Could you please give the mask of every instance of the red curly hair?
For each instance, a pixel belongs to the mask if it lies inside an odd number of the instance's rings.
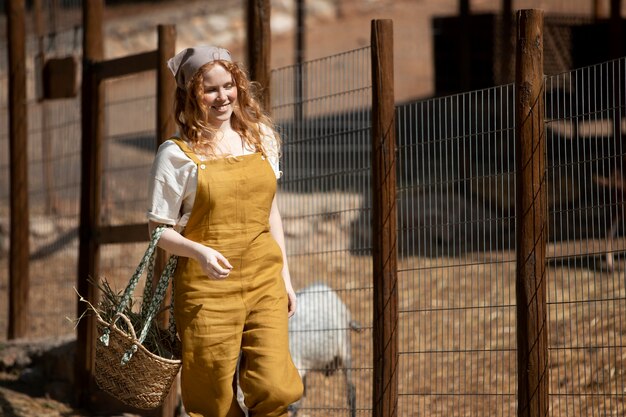
[[[237,90],[237,98],[231,118],[231,126],[242,138],[246,147],[250,148],[267,155],[268,151],[263,144],[262,138],[270,133],[274,136],[276,143],[276,151],[278,152],[280,141],[279,136],[270,117],[263,112],[257,98],[261,86],[256,82],[250,80],[246,73],[238,63],[222,60],[217,60],[208,63],[201,67],[189,81],[184,89],[177,87],[175,99],[175,119],[184,138],[189,141],[193,150],[198,153],[211,158],[215,158],[215,135],[217,130],[208,123],[208,109],[202,100],[203,91],[203,76],[205,72],[215,65],[220,65],[230,73]]]

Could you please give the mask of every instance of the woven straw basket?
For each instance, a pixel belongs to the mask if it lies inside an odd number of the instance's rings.
[[[95,381],[100,388],[126,404],[141,409],[152,409],[161,405],[167,396],[171,386],[181,366],[181,361],[177,359],[167,359],[156,355],[148,351],[139,341],[128,318],[122,314],[118,314],[126,323],[132,334],[127,334],[114,325],[106,322],[98,315],[96,315],[98,334],[102,335],[106,328],[110,329],[109,338],[109,345],[105,346],[100,340],[96,340]],[[122,357],[132,349],[133,345],[138,347],[134,353],[126,365],[121,364]]]
[[[126,404],[141,409],[154,409],[163,403],[182,364],[181,360],[164,358],[150,352],[143,344],[152,323],[163,301],[169,284],[177,265],[177,256],[171,256],[160,277],[153,295],[152,286],[155,258],[155,250],[160,237],[166,228],[160,225],[153,231],[150,243],[137,268],[125,289],[112,317],[110,323],[103,319],[96,308],[90,305],[97,322],[98,337],[96,341],[95,380],[100,388]],[[141,310],[141,331],[138,339],[133,324],[123,312],[128,307],[135,288],[146,267],[148,271]],[[170,330],[171,339],[175,339],[176,333],[173,310],[173,304],[170,304]],[[123,331],[115,324],[119,318],[123,320],[130,334]],[[112,310],[110,306],[105,306],[107,321]]]

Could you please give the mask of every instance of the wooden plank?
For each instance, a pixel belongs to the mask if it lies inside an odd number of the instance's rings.
[[[546,281],[547,201],[543,88],[543,12],[539,10],[523,10],[518,13],[518,32],[516,54],[516,141],[515,145],[516,169],[516,299],[518,378],[518,416],[533,417],[548,416],[549,407],[548,392],[549,385],[548,370],[547,318],[546,299]]]
[[[111,78],[115,78],[144,71],[154,70],[157,66],[158,60],[158,53],[156,50],[104,61],[94,62],[92,63],[94,73],[98,81],[100,81]]]
[[[393,53],[393,25],[391,20],[373,20],[371,28],[372,82],[373,95],[372,106],[372,174],[373,264],[373,289],[374,307],[373,328],[374,360],[373,417],[396,417],[398,412],[398,321],[397,266],[396,173],[396,138]]]
[[[95,240],[99,246],[100,245],[119,243],[129,243],[146,242],[149,240],[148,223],[138,223],[136,224],[131,224],[111,226],[103,226],[99,227],[94,235]]]
[[[25,29],[25,7],[24,0],[9,0],[7,6],[9,73],[8,87],[9,103],[9,146],[10,168],[10,221],[9,276],[9,310],[8,339],[25,337],[28,331],[29,308],[28,304],[29,284],[29,216],[28,193],[28,152],[27,115]]]

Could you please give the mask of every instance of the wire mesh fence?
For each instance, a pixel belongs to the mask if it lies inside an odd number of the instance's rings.
[[[105,98],[105,132],[102,151],[103,163],[100,221],[102,226],[116,226],[146,222],[147,201],[149,173],[157,147],[156,130],[156,71],[146,71],[119,78],[103,81],[103,87]],[[100,275],[114,290],[121,293],[138,264],[147,244],[143,243],[107,244],[102,246],[100,252]],[[143,278],[136,294],[142,294]],[[149,235],[146,227],[145,239],[147,243]]]
[[[506,86],[409,104],[398,108],[399,166],[399,230],[401,303],[400,404],[401,415],[512,415],[516,408],[515,296],[514,153],[513,87]],[[623,322],[626,295],[624,269],[624,138],[624,59],[545,78],[545,90],[549,231],[547,280],[548,284],[551,415],[623,415],[625,396]]]
[[[412,103],[398,107],[398,216],[400,332],[399,415],[407,416],[428,415],[454,416],[473,415],[514,415],[516,405],[515,287],[514,159],[514,89],[512,84],[500,87]]]
[[[28,142],[29,174],[30,248],[29,337],[64,337],[74,334],[74,325],[66,319],[75,320],[77,297],[74,290],[78,268],[78,235],[81,176],[81,146],[80,95],[74,98],[37,101],[39,90],[35,57],[39,47],[37,40],[30,37],[27,46]],[[156,121],[156,83],[154,71],[106,82],[104,87],[105,101],[104,181],[102,185],[102,203],[100,219],[104,225],[117,225],[145,221],[145,202],[147,198],[147,178],[156,147],[155,133]],[[3,93],[0,97],[0,146],[7,151],[0,153],[0,208],[0,264],[2,268],[0,275],[0,305],[8,305],[9,170],[8,111],[7,96]],[[104,245],[101,251],[101,274],[117,289],[122,289],[136,266],[144,249],[142,244]],[[80,45],[76,43],[76,29],[56,33],[53,49],[46,52],[48,57],[76,56],[77,60],[81,56]],[[7,333],[7,314],[0,314],[0,331],[4,337]],[[5,72],[0,81],[0,85],[6,85],[7,77]]]
[[[624,415],[626,411],[626,375],[624,371],[626,360],[626,283],[624,256],[626,250],[624,200],[626,189],[624,181],[626,150],[624,138],[626,67],[624,58],[545,78],[545,93],[549,191],[549,217],[550,243],[547,250],[549,266],[548,293],[549,335],[552,415],[587,416]]]
[[[74,318],[76,314],[73,292],[77,268],[79,195],[80,181],[80,101],[78,97],[41,102],[37,100],[38,90],[34,58],[37,54],[38,45],[35,39],[29,37],[26,47],[27,58],[28,142],[28,173],[30,228],[30,250],[29,335],[36,337],[55,337],[73,334],[73,325],[65,318]],[[9,164],[8,97],[6,88],[0,88],[0,146],[0,237],[4,243],[0,247],[0,286],[2,297],[0,304],[8,307],[8,236],[10,231],[9,216]],[[59,55],[80,54],[73,41],[56,43],[55,50]],[[7,314],[0,314],[0,331],[3,336],[7,334]],[[8,78],[6,72],[0,72],[0,86],[7,86]],[[73,32],[59,34],[59,39],[73,39]],[[0,53],[7,53],[4,48]]]
[[[315,305],[305,304],[299,307],[297,324],[292,318],[290,333],[292,354],[306,380],[306,397],[299,406],[303,413],[310,416],[350,415],[350,382],[356,386],[355,408],[357,415],[369,415],[371,408],[372,367],[371,336],[372,301],[371,278],[371,263],[369,242],[364,238],[370,225],[368,220],[371,203],[369,197],[371,84],[369,47],[273,71],[273,115],[282,135],[284,179],[280,181],[277,199],[283,220],[291,277],[296,290],[315,294],[301,297],[319,300]],[[348,307],[349,316],[342,313],[341,303]],[[298,324],[310,321],[310,325]]]

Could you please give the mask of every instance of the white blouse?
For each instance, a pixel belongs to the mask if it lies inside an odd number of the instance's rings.
[[[188,221],[194,203],[198,178],[196,163],[187,156],[173,140],[167,140],[159,147],[152,166],[148,190],[148,205],[147,216],[148,220],[172,226],[178,231],[182,231]],[[279,161],[276,141],[273,135],[265,135],[263,144],[267,154],[268,160],[278,180],[282,174],[279,168]],[[253,154],[254,150],[244,149],[244,154]]]

